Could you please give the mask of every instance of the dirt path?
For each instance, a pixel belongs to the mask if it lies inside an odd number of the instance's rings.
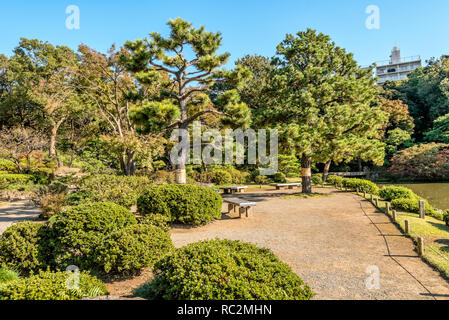
[[[193,242],[205,239],[222,238],[247,241],[271,249],[283,261],[289,264],[292,268],[317,294],[315,299],[449,299],[449,285],[441,276],[418,257],[410,239],[403,237],[399,231],[384,214],[380,213],[368,202],[357,196],[328,189],[319,189],[319,193],[333,193],[331,197],[305,199],[285,198],[281,196],[294,191],[256,191],[238,196],[258,202],[254,214],[249,218],[239,219],[235,216],[224,216],[224,220],[218,221],[203,227],[192,229],[176,228],[172,230],[172,239],[177,247]],[[366,269],[371,266],[377,266],[380,273],[380,289],[368,290],[365,281],[369,275]]]
[[[41,209],[28,200],[19,200],[3,204],[0,205],[0,235],[10,226],[15,223],[30,220],[36,220],[41,212]]]

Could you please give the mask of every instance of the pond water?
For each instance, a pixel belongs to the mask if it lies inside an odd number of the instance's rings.
[[[408,188],[412,190],[418,195],[429,201],[431,205],[439,209],[449,209],[449,183],[408,183],[402,184],[395,184],[393,185],[403,186]]]

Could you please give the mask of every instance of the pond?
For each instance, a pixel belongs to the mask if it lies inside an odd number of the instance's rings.
[[[412,190],[417,194],[427,200],[436,208],[446,210],[444,209],[449,209],[449,183],[401,183],[399,184],[395,184],[393,185],[403,186],[408,188]],[[386,184],[379,184],[382,185],[388,185]]]

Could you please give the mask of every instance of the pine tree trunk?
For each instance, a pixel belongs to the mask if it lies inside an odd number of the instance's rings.
[[[358,158],[358,164],[359,172],[362,172],[363,171],[362,164],[362,159],[360,158]]]
[[[129,151],[124,151],[121,156],[120,161],[121,169],[123,174],[127,176],[132,176],[136,173],[137,169],[137,167],[136,163],[134,159],[134,153]]]
[[[330,167],[332,162],[332,160],[331,160],[327,162],[326,163],[324,167],[323,174],[323,183],[325,183],[329,174]]]
[[[308,194],[312,193],[311,174],[311,157],[303,155],[301,163],[302,163],[302,192],[304,193],[308,193]]]

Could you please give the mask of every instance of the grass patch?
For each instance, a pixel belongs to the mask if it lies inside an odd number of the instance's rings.
[[[1,267],[0,270],[0,285],[5,284],[12,281],[19,279],[19,274],[15,271],[9,268],[5,267]]]

